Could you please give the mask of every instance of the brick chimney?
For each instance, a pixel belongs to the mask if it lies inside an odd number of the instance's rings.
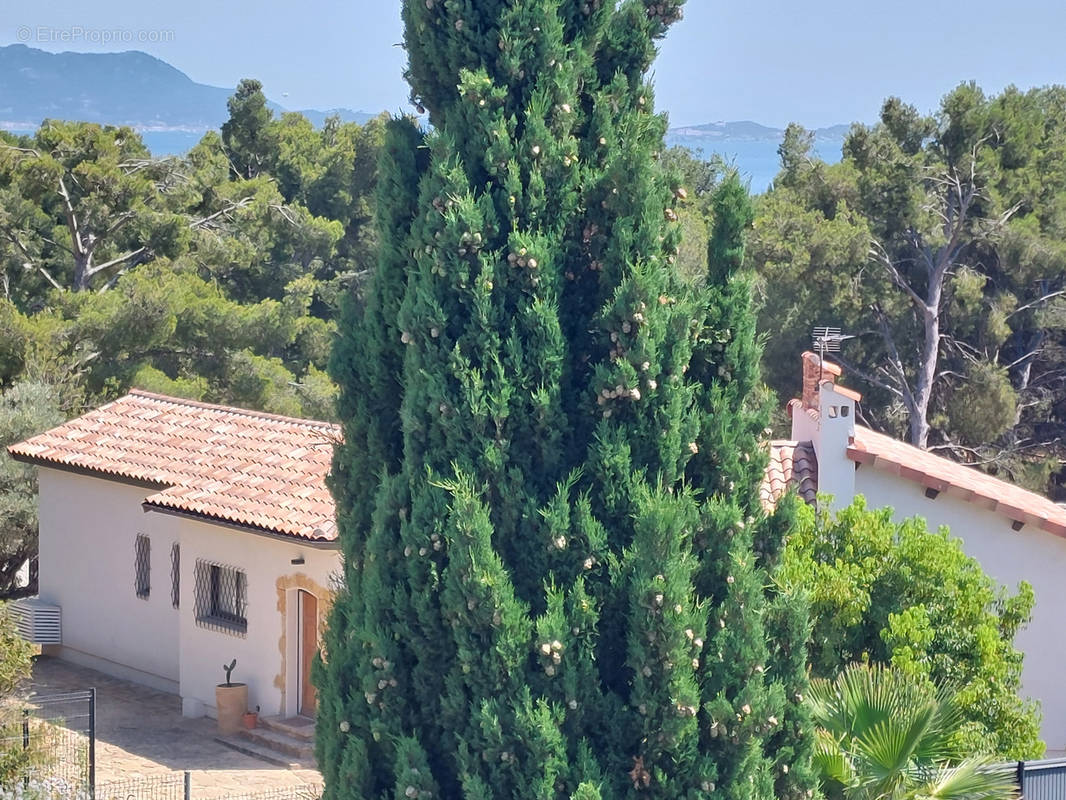
[[[789,408],[792,418],[792,438],[797,441],[811,441],[818,461],[818,493],[831,496],[830,507],[836,509],[849,505],[855,493],[855,464],[847,458],[847,448],[853,443],[855,428],[855,406],[862,398],[857,392],[836,384],[836,379],[843,373],[838,365],[823,360],[818,354],[809,351],[802,354],[803,387],[801,399],[791,401]]]
[[[802,355],[803,379],[801,400],[803,409],[819,409],[819,392],[822,382],[827,380],[835,386],[835,379],[841,375],[841,369],[838,365],[825,361],[817,354],[807,350]]]

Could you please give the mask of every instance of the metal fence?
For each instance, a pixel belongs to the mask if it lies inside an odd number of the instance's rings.
[[[92,800],[192,800],[194,785],[189,772],[184,772],[108,784],[97,786]],[[291,787],[283,787],[251,793],[236,795],[232,794],[218,795],[209,800],[320,800],[323,791],[317,786],[309,784]],[[198,797],[203,793],[197,792]]]
[[[322,796],[322,788],[314,785],[305,785],[292,787],[284,787],[247,794],[237,795],[226,795],[224,800],[319,800]],[[216,800],[222,800],[222,798],[216,798]]]
[[[1066,796],[1066,758],[1035,761],[1017,762],[1015,774],[1020,796],[1025,800],[1063,800]]]
[[[0,705],[0,779],[10,784],[14,775],[25,785],[44,782],[69,787],[74,792],[88,791],[95,783],[95,689],[86,691],[32,697],[25,701]]]
[[[93,800],[189,800],[191,796],[191,782],[189,772],[184,772],[99,785],[95,789]]]

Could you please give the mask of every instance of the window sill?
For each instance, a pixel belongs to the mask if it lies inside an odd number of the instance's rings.
[[[237,636],[245,636],[247,633],[247,621],[242,622],[238,622],[228,619],[215,616],[198,616],[196,620],[197,626]]]

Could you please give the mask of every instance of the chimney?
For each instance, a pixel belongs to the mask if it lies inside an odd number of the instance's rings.
[[[837,365],[826,361],[819,355],[810,351],[802,353],[803,379],[801,400],[803,409],[819,410],[819,392],[822,382],[827,380],[835,386],[835,378],[841,376],[841,368]]]
[[[811,441],[818,461],[818,493],[832,496],[829,508],[838,509],[850,504],[855,494],[855,464],[847,458],[847,449],[853,442],[855,430],[855,406],[862,398],[857,392],[836,384],[836,378],[841,377],[841,368],[810,351],[802,354],[803,374],[803,391],[801,400],[792,400],[789,407],[792,414],[792,438],[797,441]]]

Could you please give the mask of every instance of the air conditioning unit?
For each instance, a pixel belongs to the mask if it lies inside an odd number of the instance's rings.
[[[11,603],[9,607],[14,618],[19,635],[28,642],[44,645],[61,644],[61,606],[46,603],[37,598],[24,598]]]

